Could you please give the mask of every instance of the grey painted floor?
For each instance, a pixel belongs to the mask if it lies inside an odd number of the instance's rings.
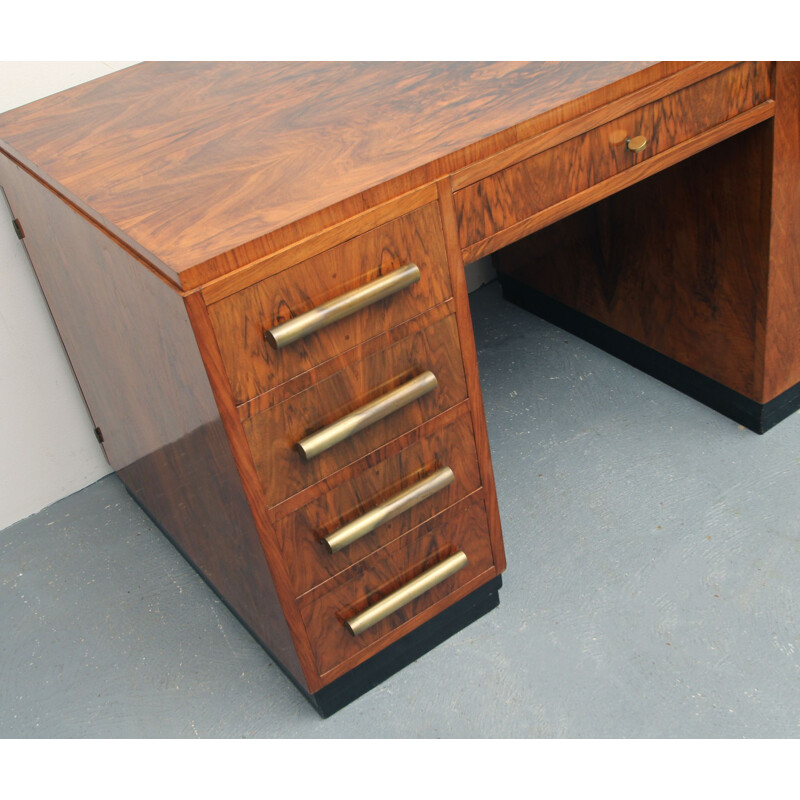
[[[0,533],[0,737],[572,737],[799,737],[800,724],[800,414],[761,438],[641,373],[500,300],[496,283],[471,295],[509,565],[499,608],[324,722],[131,500],[111,476]]]

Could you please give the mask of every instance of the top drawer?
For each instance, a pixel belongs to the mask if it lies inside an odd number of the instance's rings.
[[[448,299],[451,293],[444,243],[436,203],[431,203],[244,289],[211,305],[209,311],[236,403],[243,403],[336,355]],[[364,289],[363,307],[279,349],[268,343],[265,334],[275,327],[355,290]],[[369,291],[374,282],[399,270],[410,263],[419,268],[419,279],[383,299],[369,297]]]
[[[460,243],[465,248],[489,238],[647,159],[697,135],[767,100],[770,95],[768,64],[747,62],[735,66],[535,155],[463,188],[455,193]],[[635,137],[642,137],[647,142],[642,149],[636,150],[643,142]]]

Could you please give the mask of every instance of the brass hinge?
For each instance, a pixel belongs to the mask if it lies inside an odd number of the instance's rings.
[[[17,218],[12,219],[12,224],[17,235],[19,239],[23,239],[25,235],[20,222]]]
[[[95,435],[98,441],[98,442],[102,444],[104,442],[104,438],[101,430],[99,427],[95,427],[94,430]]]

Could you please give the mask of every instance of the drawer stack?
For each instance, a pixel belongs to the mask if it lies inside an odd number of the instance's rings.
[[[456,308],[437,202],[431,202],[319,253],[241,286],[240,277],[229,293],[218,286],[209,300],[208,312],[282,561],[271,568],[285,571],[319,676],[326,684],[497,574],[476,446]]]

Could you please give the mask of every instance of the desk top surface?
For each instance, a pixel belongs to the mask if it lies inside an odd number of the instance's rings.
[[[375,63],[166,63],[140,64],[0,115],[0,148],[55,189],[96,222],[146,258],[171,279],[187,288],[198,282],[187,277],[194,268],[236,254],[215,268],[220,275],[269,251],[463,167],[678,70],[673,62]]]

